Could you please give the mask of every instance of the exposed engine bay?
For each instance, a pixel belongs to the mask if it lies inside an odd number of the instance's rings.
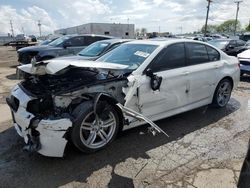
[[[94,97],[94,93],[103,92],[104,91],[113,97],[119,100],[120,103],[124,103],[124,94],[122,94],[122,87],[126,86],[126,76],[128,73],[124,75],[120,75],[116,76],[109,72],[105,73],[100,73],[96,70],[92,70],[84,68],[71,68],[55,75],[35,75],[25,74],[25,80],[20,85],[25,91],[36,98],[28,103],[27,110],[30,112],[40,116],[45,117],[48,115],[61,116],[62,113],[71,113],[74,108],[79,104],[85,100],[89,100]]]

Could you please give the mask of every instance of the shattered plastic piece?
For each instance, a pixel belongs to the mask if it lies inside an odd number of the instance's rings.
[[[162,133],[168,137],[169,137],[167,133],[164,133],[166,132],[162,130],[162,129],[149,119],[141,114],[133,110],[126,107],[119,103],[117,103],[117,105],[126,115],[131,116],[137,119],[142,120],[150,124],[151,126],[151,131],[153,135],[155,135],[155,131],[160,132],[158,133]]]

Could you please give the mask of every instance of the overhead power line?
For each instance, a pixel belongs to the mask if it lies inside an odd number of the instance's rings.
[[[207,32],[207,25],[209,13],[210,7],[210,3],[213,1],[210,0],[206,0],[208,1],[207,10],[206,19],[205,23],[205,27],[204,36],[206,36]]]
[[[237,3],[236,17],[235,24],[234,35],[236,35],[237,25],[238,18],[239,6],[240,3],[244,1],[235,1],[236,5]]]

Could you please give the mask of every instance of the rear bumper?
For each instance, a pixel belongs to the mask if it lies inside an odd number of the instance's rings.
[[[11,94],[12,98],[14,97],[16,101],[19,101],[18,107],[15,109],[12,107],[16,104],[10,104],[14,102],[9,97],[9,101],[7,98],[7,102],[12,112],[13,118],[14,126],[18,134],[23,137],[26,144],[29,145],[30,151],[36,151],[41,154],[46,156],[57,157],[63,157],[65,148],[68,141],[64,136],[68,130],[72,125],[71,120],[67,118],[55,119],[45,118],[47,119],[40,119],[31,113],[26,110],[27,103],[35,98],[28,95],[17,85],[12,91]]]

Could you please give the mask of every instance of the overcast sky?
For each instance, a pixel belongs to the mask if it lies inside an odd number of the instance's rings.
[[[10,32],[10,20],[12,20],[15,34],[19,33],[23,33],[22,30],[27,34],[38,34],[37,20],[41,20],[43,34],[52,33],[55,29],[78,25],[91,22],[127,23],[134,23],[136,28],[146,27],[148,31],[159,31],[159,26],[161,32],[166,31],[180,34],[182,26],[182,32],[189,32],[197,30],[201,28],[205,21],[207,1],[205,0],[0,0],[0,34],[5,34]],[[217,24],[229,19],[235,19],[236,5],[233,0],[213,0],[210,13],[209,24]],[[240,4],[239,19],[244,27],[250,21],[250,0],[243,0],[244,2]]]

